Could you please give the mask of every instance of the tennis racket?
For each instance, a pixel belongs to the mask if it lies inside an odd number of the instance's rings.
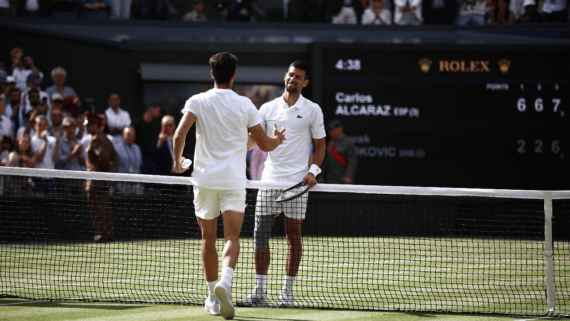
[[[274,198],[274,202],[279,203],[289,201],[297,198],[303,195],[308,192],[309,188],[310,188],[308,184],[303,184],[305,183],[301,182],[285,190],[280,193]]]

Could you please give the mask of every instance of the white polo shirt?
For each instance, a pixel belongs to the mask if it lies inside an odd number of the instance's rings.
[[[131,121],[130,114],[126,111],[122,110],[119,106],[117,114],[115,113],[111,107],[110,107],[106,109],[105,114],[107,118],[107,126],[112,127],[119,128],[126,127],[131,125]]]
[[[261,119],[257,110],[249,98],[240,96],[231,90],[214,88],[204,93],[192,96],[186,103],[182,112],[192,112],[196,117],[196,144],[194,160],[194,182],[200,187],[225,190],[246,188],[246,159],[248,135],[248,129],[261,123]]]
[[[56,142],[55,137],[47,136],[47,149],[43,161],[36,164],[36,168],[51,169],[55,169],[55,164],[53,161],[53,154],[55,150]],[[45,141],[37,136],[32,136],[31,142],[32,152],[39,152],[42,148]]]
[[[326,137],[322,110],[318,105],[308,100],[301,95],[293,107],[289,107],[283,97],[279,97],[265,104],[260,108],[259,112],[263,121],[262,126],[268,135],[272,136],[274,128],[272,124],[276,123],[279,131],[283,127],[286,129],[285,134],[286,140],[274,150],[268,153],[263,174],[263,180],[270,181],[274,177],[280,177],[293,175],[308,171],[308,164],[312,139],[320,139]]]

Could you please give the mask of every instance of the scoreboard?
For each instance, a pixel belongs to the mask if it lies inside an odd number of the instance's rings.
[[[335,118],[343,122],[344,132],[356,142],[359,159],[356,184],[513,189],[570,189],[570,46],[555,46],[397,45],[367,44],[361,45],[317,44],[313,53],[313,99],[322,106],[326,124]]]

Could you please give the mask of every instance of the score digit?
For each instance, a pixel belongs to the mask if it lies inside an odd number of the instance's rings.
[[[335,68],[341,70],[343,70],[344,69],[343,60],[337,60],[339,61],[335,64]]]
[[[524,112],[526,109],[526,99],[524,98],[520,98],[517,103],[517,107],[520,112]]]

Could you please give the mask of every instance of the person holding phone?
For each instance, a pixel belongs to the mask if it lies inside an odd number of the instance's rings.
[[[159,175],[175,175],[173,164],[174,164],[173,143],[173,138],[176,127],[176,123],[173,116],[167,115],[162,118],[161,125],[161,131],[158,137],[157,137],[151,141],[151,155],[153,160],[156,164],[157,170]]]

